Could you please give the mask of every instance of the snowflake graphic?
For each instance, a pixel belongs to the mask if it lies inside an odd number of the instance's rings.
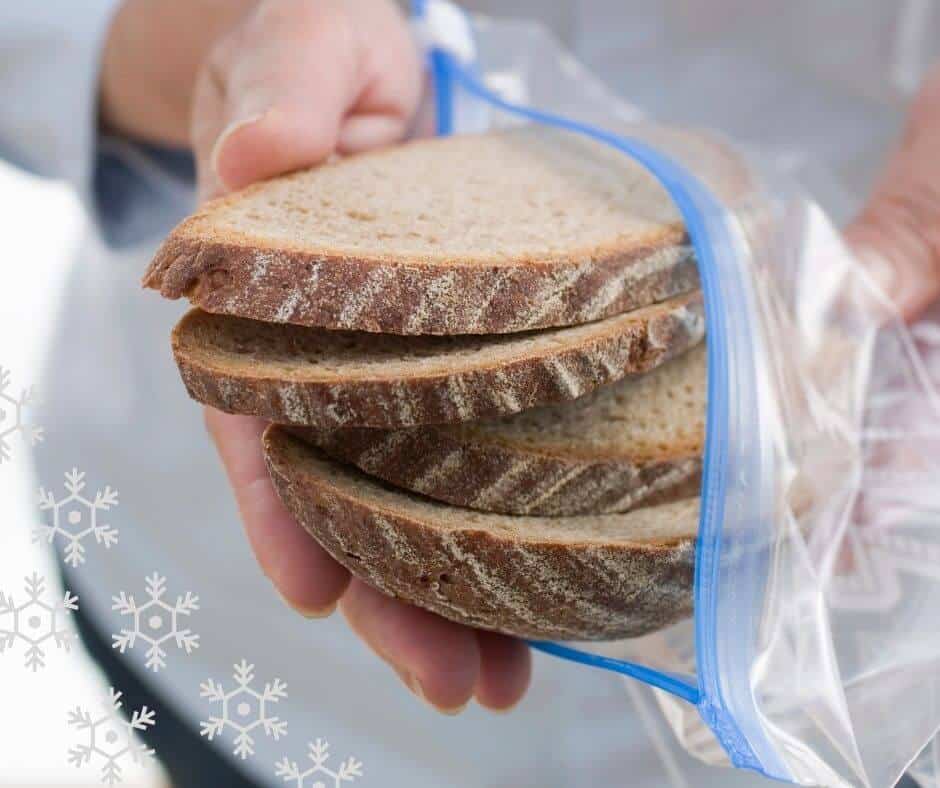
[[[35,445],[44,439],[44,429],[40,426],[27,425],[24,415],[24,411],[26,407],[36,403],[36,393],[33,387],[22,389],[18,398],[13,396],[8,392],[11,382],[11,372],[0,366],[0,465],[11,458],[11,448],[10,439],[14,434],[18,434],[31,445]]]
[[[286,697],[287,684],[276,678],[272,683],[265,684],[263,691],[259,693],[250,686],[254,679],[254,666],[243,659],[234,666],[233,678],[238,686],[233,690],[226,692],[222,686],[211,679],[200,685],[200,696],[222,704],[221,716],[213,716],[201,723],[201,734],[211,740],[228,726],[236,731],[234,754],[244,759],[254,754],[254,740],[250,732],[261,726],[266,734],[277,740],[287,733],[287,722],[268,715],[268,705]]]
[[[315,742],[309,743],[307,756],[313,765],[302,772],[296,761],[291,761],[286,757],[277,763],[275,767],[275,774],[282,778],[284,782],[296,781],[296,788],[306,788],[305,783],[306,778],[315,775],[321,774],[329,780],[329,785],[322,780],[318,780],[312,783],[308,788],[339,788],[342,782],[353,782],[355,778],[363,776],[361,763],[351,756],[346,761],[341,763],[337,771],[333,771],[325,765],[329,757],[329,743],[325,740],[318,738]]]
[[[45,666],[45,652],[42,646],[48,640],[53,640],[57,647],[69,651],[72,633],[60,626],[63,618],[78,608],[78,598],[66,591],[62,599],[51,604],[45,602],[41,599],[45,592],[45,579],[35,573],[25,578],[25,592],[28,600],[17,606],[11,596],[0,591],[0,616],[11,615],[11,629],[0,628],[0,653],[13,646],[18,639],[28,644],[25,654],[25,666],[34,672]]]
[[[145,666],[155,672],[166,666],[167,652],[162,645],[171,639],[188,654],[199,646],[199,635],[180,627],[180,616],[188,616],[199,608],[197,596],[188,591],[183,598],[178,596],[173,606],[162,600],[166,590],[166,578],[155,572],[145,579],[148,601],[139,607],[133,596],[121,591],[119,596],[113,596],[112,610],[118,610],[122,616],[127,615],[133,616],[133,629],[121,629],[121,633],[112,635],[114,641],[113,646],[122,653],[134,647],[138,638],[148,644]]]
[[[69,495],[60,501],[56,501],[54,494],[41,487],[39,491],[39,507],[41,511],[52,510],[52,525],[42,524],[33,531],[33,542],[45,538],[51,544],[57,535],[65,539],[64,561],[73,567],[85,562],[85,548],[81,541],[90,534],[94,535],[96,542],[109,548],[118,541],[118,530],[109,525],[98,523],[99,513],[107,511],[118,504],[118,492],[107,485],[103,491],[96,491],[94,501],[80,495],[86,485],[85,474],[74,467],[70,472],[66,472],[64,486]]]
[[[88,711],[79,707],[68,713],[68,725],[87,732],[87,743],[70,748],[67,759],[78,768],[91,762],[93,756],[103,759],[102,770],[102,781],[110,786],[121,781],[121,760],[128,755],[135,764],[154,756],[154,751],[138,741],[133,731],[144,731],[155,724],[155,712],[144,705],[139,711],[132,712],[130,720],[125,719],[120,713],[122,693],[110,688],[109,696],[104,705],[105,714],[95,720]]]

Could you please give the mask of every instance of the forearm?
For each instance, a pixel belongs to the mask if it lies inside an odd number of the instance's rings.
[[[114,16],[106,40],[102,57],[100,80],[100,118],[105,127],[128,137],[158,144],[185,145],[189,142],[190,108],[196,74],[212,43],[234,26],[259,0],[125,0]]]

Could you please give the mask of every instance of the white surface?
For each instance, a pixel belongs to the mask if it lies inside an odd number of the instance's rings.
[[[0,298],[0,365],[12,371],[14,392],[37,379],[68,260],[82,230],[77,202],[64,186],[26,177],[0,163],[0,213],[3,229],[4,257]],[[98,709],[108,687],[77,644],[67,653],[49,645],[45,667],[35,673],[25,668],[20,643],[0,655],[0,785],[100,785],[98,767],[94,762],[79,769],[67,762],[68,748],[81,742],[81,736],[67,726],[67,712],[77,706]],[[35,502],[35,483],[27,448],[17,436],[13,438],[12,459],[0,465],[0,589],[22,602],[24,577],[34,571],[54,581],[56,572],[49,552],[31,543],[31,527],[40,518]],[[156,786],[163,784],[157,768],[139,769],[127,764],[124,785]],[[53,584],[56,596],[62,591]]]

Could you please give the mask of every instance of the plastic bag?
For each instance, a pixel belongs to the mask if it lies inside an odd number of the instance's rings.
[[[936,484],[940,463],[940,324],[928,319],[912,329],[903,324],[818,205],[765,158],[705,134],[634,125],[638,115],[613,97],[542,29],[529,23],[465,17],[454,5],[433,0],[415,5],[416,25],[428,45],[439,133],[457,133],[537,122],[594,138],[638,160],[658,178],[681,210],[698,259],[708,330],[708,412],[694,591],[695,619],[637,640],[588,651],[561,644],[536,643],[532,646],[587,665],[614,670],[655,687],[660,707],[682,747],[706,762],[755,770],[769,777],[806,785],[892,786],[923,749],[914,773],[929,780],[937,748],[926,750],[940,724],[940,499]]]

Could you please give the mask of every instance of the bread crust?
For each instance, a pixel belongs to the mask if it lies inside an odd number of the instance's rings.
[[[352,464],[369,474],[402,488],[458,506],[513,515],[558,516],[620,512],[697,495],[700,485],[702,464],[700,451],[678,446],[674,454],[642,462],[627,456],[591,459],[568,456],[485,440],[471,431],[458,431],[442,425],[394,430],[363,428],[324,430],[308,427],[290,427],[292,433],[318,446],[330,456]]]
[[[418,364],[409,373],[333,378],[294,377],[262,365],[230,365],[209,353],[199,335],[206,328],[225,332],[227,319],[193,310],[182,319],[173,331],[173,352],[187,390],[193,399],[227,412],[257,415],[278,423],[334,428],[346,426],[396,427],[469,421],[518,412],[538,405],[574,399],[598,387],[632,374],[648,371],[697,343],[704,336],[704,310],[701,294],[696,292],[597,323],[589,329],[566,329],[577,337],[559,332],[557,342],[543,343],[538,350],[493,362],[480,353],[472,363],[456,359],[450,369],[424,372]]]
[[[560,261],[528,260],[511,265],[422,264],[275,249],[192,235],[186,221],[165,240],[147,270],[142,283],[171,299],[184,297],[205,311],[260,320],[325,328],[409,335],[496,334],[587,323],[651,304],[697,288],[699,283],[694,255],[680,227],[666,232],[654,242],[624,250],[599,250],[582,260]]]
[[[143,284],[174,300],[184,296],[207,312],[322,328],[410,335],[495,334],[586,323],[650,304],[698,288],[698,272],[685,228],[663,189],[637,164],[604,146],[532,128],[492,134],[414,141],[262,182],[208,203],[178,225],[160,247],[143,278]],[[533,151],[542,151],[536,158],[557,166],[560,158],[587,166],[583,179],[601,167],[608,177],[612,168],[624,168],[622,177],[646,184],[641,194],[618,197],[637,200],[638,215],[658,205],[657,218],[578,243],[570,237],[560,249],[549,243],[503,255],[490,250],[449,252],[438,242],[428,250],[398,249],[393,242],[376,240],[374,249],[357,253],[341,247],[336,241],[279,237],[275,240],[245,223],[227,225],[218,218],[296,181],[323,176],[335,187],[354,188],[357,172],[370,163],[369,183],[381,182],[377,173],[401,160],[420,161],[427,152],[436,166],[459,179],[468,150],[487,152],[493,145],[504,154],[488,161],[490,165]],[[492,184],[475,187],[480,200],[499,206],[507,199],[496,178]],[[323,194],[309,194],[301,208],[305,215],[318,216]],[[366,239],[378,232],[369,221],[355,228]],[[569,193],[567,198],[575,209],[585,187]],[[444,200],[456,183],[438,187]],[[545,212],[546,232],[553,219]]]
[[[638,636],[663,627],[691,614],[694,553],[692,536],[658,543],[572,542],[503,532],[487,526],[484,515],[454,508],[453,514],[467,517],[466,526],[442,528],[429,517],[377,504],[316,470],[324,464],[317,450],[274,425],[264,435],[265,458],[278,495],[295,518],[341,565],[378,590],[463,624],[527,638],[577,640],[607,640]],[[686,507],[689,534],[694,533],[696,508]]]

